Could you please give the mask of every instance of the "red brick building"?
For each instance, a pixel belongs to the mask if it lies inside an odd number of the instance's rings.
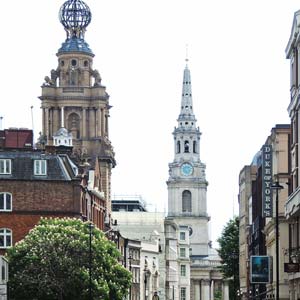
[[[14,143],[15,148],[10,147],[6,148],[5,139],[2,139],[2,148],[0,145],[0,254],[3,254],[7,248],[24,238],[27,233],[36,225],[41,217],[73,217],[92,221],[100,230],[105,230],[105,218],[108,214],[106,208],[104,194],[100,192],[99,179],[100,173],[95,171],[87,171],[85,175],[80,175],[77,167],[66,153],[61,153],[66,151],[65,147],[52,147],[43,151],[30,149],[23,147],[24,143],[18,144]],[[20,132],[15,131],[15,133],[21,136]],[[5,136],[1,130],[0,135]]]

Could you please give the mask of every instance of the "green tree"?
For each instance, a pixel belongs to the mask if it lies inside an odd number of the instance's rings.
[[[8,250],[7,257],[9,261],[10,271],[10,285],[11,299],[18,300],[72,300],[70,299],[84,300],[89,299],[89,243],[90,239],[88,223],[85,223],[77,219],[42,219],[37,226],[34,227],[24,239]],[[94,227],[92,234],[91,252],[92,254],[92,289],[93,299],[97,299],[110,300],[108,299],[121,300],[127,294],[131,281],[131,274],[124,267],[119,264],[120,253],[114,244],[108,240],[102,232]]]
[[[221,236],[218,241],[220,247],[218,252],[222,260],[222,265],[221,269],[223,274],[225,278],[229,279],[230,293],[230,299],[237,299],[237,292],[239,288],[239,217],[234,217],[233,219],[229,220],[223,229]]]

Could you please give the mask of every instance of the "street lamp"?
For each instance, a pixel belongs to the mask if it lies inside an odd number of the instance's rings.
[[[276,182],[272,184],[271,188],[274,190],[276,190],[276,214],[275,218],[276,222],[275,228],[276,226],[276,300],[279,300],[279,211],[278,198],[279,190],[283,189],[283,186],[280,185],[278,179],[278,177],[276,181]]]
[[[92,231],[94,227],[94,224],[91,222],[88,223],[89,233],[89,298],[90,300],[94,299],[92,297]]]

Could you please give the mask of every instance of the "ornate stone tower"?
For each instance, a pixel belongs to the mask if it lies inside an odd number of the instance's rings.
[[[48,145],[72,145],[74,157],[79,164],[88,162],[93,167],[95,167],[95,161],[98,160],[100,167],[102,181],[101,185],[103,190],[106,194],[107,199],[110,199],[110,185],[111,169],[115,164],[113,149],[108,137],[109,130],[108,125],[109,111],[110,107],[109,102],[109,96],[101,82],[101,77],[98,71],[93,68],[93,60],[94,54],[85,40],[86,27],[91,23],[91,12],[88,6],[82,0],[68,0],[61,6],[59,15],[60,21],[66,32],[66,39],[57,53],[58,61],[57,67],[51,71],[51,75],[45,77],[45,81],[42,86],[42,95],[40,96],[42,112],[42,133],[41,140]]]
[[[201,134],[193,111],[193,107],[191,81],[190,71],[187,64],[184,70],[182,96],[180,112],[178,119],[178,124],[173,133],[174,139],[174,150],[175,154],[174,161],[169,164],[169,178],[167,182],[168,188],[168,216],[174,218],[180,224],[189,225],[192,254],[199,254],[206,255],[208,250],[208,228],[207,224],[209,220],[207,213],[207,202],[206,197],[207,183],[205,175],[205,165],[200,160],[200,138]]]
[[[206,179],[205,170],[206,166],[200,161],[200,138],[201,134],[193,111],[193,107],[190,71],[187,64],[184,70],[182,94],[180,113],[178,119],[178,124],[173,133],[174,139],[174,158],[173,162],[169,164],[169,178],[167,182],[168,190],[168,215],[165,221],[166,247],[166,292],[168,299],[173,299],[177,300],[182,299],[192,300],[201,299],[210,300],[214,299],[214,294],[217,289],[220,290],[222,285],[222,276],[218,269],[220,265],[220,260],[215,250],[211,248],[211,244],[209,240],[208,227],[209,217],[207,213],[207,203],[206,194],[208,183]]]

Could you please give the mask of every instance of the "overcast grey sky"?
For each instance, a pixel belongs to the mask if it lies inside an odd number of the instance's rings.
[[[93,12],[93,20],[86,32],[86,40],[95,54],[94,65],[99,71],[111,97],[110,137],[116,153],[117,167],[113,170],[112,187],[114,194],[141,194],[148,203],[151,210],[163,211],[167,203],[168,163],[173,160],[173,140],[172,133],[180,110],[181,86],[185,61],[186,44],[189,45],[189,66],[191,71],[194,109],[202,133],[201,144],[201,161],[207,164],[208,194],[208,206],[211,217],[211,238],[215,241],[233,212],[238,213],[238,175],[243,166],[250,163],[252,158],[262,145],[276,123],[289,123],[287,108],[289,101],[289,63],[286,59],[284,51],[289,38],[294,12],[300,8],[300,2],[295,0],[280,1],[276,0],[214,0],[210,1],[196,0],[109,0],[85,0]],[[56,52],[65,38],[65,33],[58,19],[58,12],[63,0],[1,1],[1,46],[0,50],[2,71],[0,75],[1,89],[1,101],[0,116],[4,116],[3,127],[31,127],[30,105],[34,105],[34,128],[36,133],[41,130],[40,89],[44,76],[57,66]]]

